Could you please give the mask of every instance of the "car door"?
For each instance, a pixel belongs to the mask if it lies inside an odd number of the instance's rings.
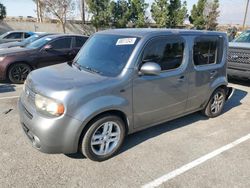
[[[190,80],[189,89],[189,94],[187,106],[187,110],[190,111],[198,109],[202,107],[208,100],[212,91],[211,92],[211,87],[213,83],[219,76],[221,74],[220,71],[224,70],[221,63],[223,54],[223,44],[224,42],[223,37],[215,36],[198,36],[194,38],[192,48],[193,56],[190,64],[191,66],[189,80]]]
[[[135,128],[139,129],[150,124],[158,123],[181,114],[185,111],[188,93],[187,67],[188,51],[184,38],[175,36],[176,37],[160,37],[152,39],[146,46],[140,59],[139,69],[146,62],[154,62],[159,64],[162,70],[159,75],[136,75],[133,81],[133,101],[134,123]]]
[[[47,43],[38,55],[37,60],[37,67],[39,68],[51,65],[53,65],[66,62],[71,61],[71,53],[70,55],[72,48],[72,37],[61,37],[57,39],[55,39]]]

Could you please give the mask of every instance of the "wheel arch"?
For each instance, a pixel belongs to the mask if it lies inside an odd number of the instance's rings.
[[[85,134],[90,127],[93,122],[98,118],[100,118],[107,115],[114,115],[120,117],[124,123],[125,127],[125,135],[127,135],[129,131],[129,124],[128,119],[126,114],[120,110],[114,109],[110,110],[108,110],[101,112],[97,114],[92,117],[91,118],[86,124],[81,131],[81,133],[78,139],[78,151],[79,149],[81,144],[81,140],[82,141]]]

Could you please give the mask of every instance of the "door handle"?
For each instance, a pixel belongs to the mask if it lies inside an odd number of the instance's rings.
[[[217,72],[218,71],[213,70],[215,71],[211,71],[210,74],[210,79],[212,79],[216,76]]]
[[[178,80],[179,82],[183,82],[185,79],[185,75],[184,77],[183,75],[179,77]]]

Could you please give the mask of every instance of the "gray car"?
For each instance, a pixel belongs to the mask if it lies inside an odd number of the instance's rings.
[[[35,32],[25,31],[10,31],[5,33],[1,35],[0,36],[0,44],[4,43],[13,42],[19,41],[19,42],[33,35],[34,33]]]
[[[38,32],[33,35],[29,37],[22,41],[9,42],[1,44],[0,45],[0,50],[3,49],[17,47],[24,47],[33,42],[41,38],[49,35],[53,35],[53,33],[46,33]]]
[[[36,149],[46,153],[75,153],[80,151],[91,160],[102,161],[112,157],[118,150],[122,144],[126,135],[200,110],[205,115],[212,118],[221,114],[225,102],[233,90],[227,87],[226,66],[227,49],[228,43],[226,34],[218,32],[146,29],[121,29],[100,32],[93,35],[85,44],[74,60],[73,64],[62,64],[33,71],[29,74],[19,101],[19,111],[22,128]]]

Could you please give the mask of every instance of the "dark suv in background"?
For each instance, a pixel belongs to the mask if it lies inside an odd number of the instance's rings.
[[[250,30],[243,32],[242,34],[233,41],[229,43],[228,62],[228,73],[229,77],[236,77],[244,79],[250,79]]]
[[[34,69],[56,64],[72,61],[88,38],[87,36],[77,35],[69,35],[61,34],[59,35],[52,35],[44,37],[31,43],[24,48],[12,48],[0,50],[0,80],[9,79],[13,83],[23,83],[30,72]]]

